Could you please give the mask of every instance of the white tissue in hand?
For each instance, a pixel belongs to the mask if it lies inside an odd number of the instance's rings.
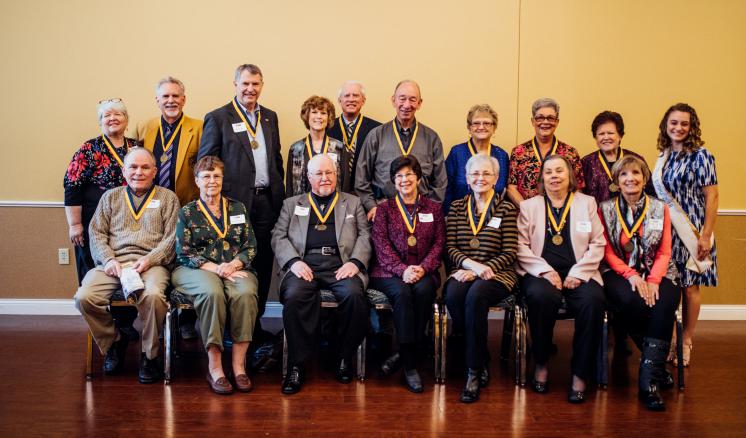
[[[136,302],[137,300],[137,295],[144,290],[144,283],[136,270],[130,267],[122,269],[122,273],[120,277],[120,280],[125,298],[133,297]]]

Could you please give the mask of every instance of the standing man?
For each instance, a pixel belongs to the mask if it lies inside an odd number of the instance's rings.
[[[341,87],[338,92],[338,99],[341,114],[337,121],[328,131],[329,136],[343,142],[352,157],[350,165],[350,179],[354,185],[357,164],[360,151],[369,132],[374,128],[382,124],[377,121],[362,115],[361,110],[366,101],[365,89],[361,83],[356,81],[347,81]]]
[[[415,113],[421,106],[422,102],[419,84],[412,80],[405,80],[398,83],[391,98],[392,104],[396,111],[395,119],[373,129],[366,139],[358,158],[358,169],[355,180],[355,188],[367,212],[368,219],[373,221],[378,203],[396,195],[396,190],[390,179],[390,164],[397,157],[411,154],[417,158],[422,168],[422,177],[418,188],[419,193],[438,202],[443,202],[447,183],[442,142],[436,132],[416,120]]]
[[[184,84],[178,79],[169,76],[160,80],[156,87],[156,102],[161,112],[161,117],[152,119],[143,126],[138,128],[138,139],[143,142],[143,146],[153,152],[158,168],[155,184],[167,188],[175,192],[181,205],[185,205],[197,198],[199,194],[193,173],[202,134],[203,121],[188,117],[182,112],[186,101]]]
[[[225,163],[223,193],[227,196],[240,201],[246,206],[257,240],[257,255],[252,264],[256,270],[258,279],[258,315],[254,332],[254,345],[259,345],[264,337],[260,321],[265,309],[271,280],[274,255],[271,244],[271,231],[279,215],[285,195],[283,167],[277,115],[271,110],[258,104],[263,85],[263,75],[258,66],[251,64],[242,64],[236,68],[234,77],[235,95],[231,102],[205,115],[203,133],[197,159],[210,155],[217,156]]]

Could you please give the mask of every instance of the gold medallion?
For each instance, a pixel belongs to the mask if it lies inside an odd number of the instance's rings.
[[[135,221],[130,227],[130,230],[135,231],[139,231],[141,228],[141,224],[140,226],[139,222]]]
[[[326,225],[322,223],[323,224],[317,224],[315,227],[316,230],[320,231],[324,231],[328,228],[327,227]]]
[[[615,193],[619,191],[619,187],[617,184],[613,183],[612,182],[609,186],[609,188],[610,192]]]
[[[469,245],[472,249],[477,249],[480,247],[480,243],[478,238],[475,237],[470,240]]]
[[[417,240],[415,236],[414,235],[410,235],[407,240],[408,245],[411,247],[412,247],[416,246],[417,242]]]
[[[631,240],[626,243],[625,243],[623,247],[624,251],[629,253],[633,251],[634,249],[634,244]]]
[[[257,140],[251,140],[251,145],[252,149],[256,149],[255,150],[259,148],[259,144]]]
[[[224,240],[223,241],[223,249],[226,251],[230,249],[230,246],[228,242]]]
[[[168,156],[164,153],[160,158],[160,162],[163,164],[167,162],[168,160]]]
[[[564,241],[563,237],[559,234],[555,234],[552,238],[551,240],[553,244],[557,246],[562,245],[563,241]]]

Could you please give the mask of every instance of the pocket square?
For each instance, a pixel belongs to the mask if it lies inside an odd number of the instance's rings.
[[[345,220],[356,217],[352,214],[348,214],[347,216],[346,214]]]

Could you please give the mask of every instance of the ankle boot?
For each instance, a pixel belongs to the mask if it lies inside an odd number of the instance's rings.
[[[661,411],[665,409],[665,404],[659,392],[659,385],[656,377],[665,371],[665,365],[666,357],[670,343],[657,339],[646,337],[643,341],[638,383],[639,390],[638,397],[648,410]]]
[[[467,374],[467,379],[465,385],[463,389],[460,397],[460,401],[464,403],[473,403],[479,399],[480,386],[479,385],[479,378],[480,370],[474,369],[469,368]]]

